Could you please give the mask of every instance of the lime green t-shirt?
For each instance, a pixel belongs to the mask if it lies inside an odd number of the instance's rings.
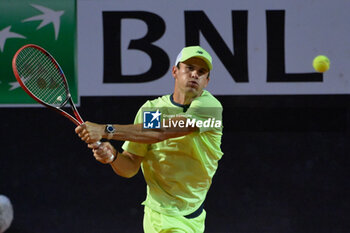
[[[143,123],[143,112],[151,110],[155,111],[159,110],[161,114],[161,119],[170,118],[177,115],[182,115],[187,117],[200,128],[199,132],[195,132],[184,136],[169,139],[153,144],[145,144],[126,141],[122,148],[127,151],[136,155],[144,157],[141,167],[147,184],[147,197],[143,204],[154,210],[164,214],[173,215],[187,215],[197,210],[204,201],[211,184],[213,175],[214,175],[218,166],[218,161],[223,155],[220,147],[222,134],[222,106],[218,100],[207,91],[205,89],[201,96],[193,100],[190,106],[182,106],[174,102],[171,95],[166,95],[145,103],[139,110],[134,122],[136,124]],[[197,124],[196,121],[201,121],[201,124]]]

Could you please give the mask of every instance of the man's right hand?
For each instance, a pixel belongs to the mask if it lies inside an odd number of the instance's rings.
[[[96,143],[94,142],[100,141],[105,134],[105,125],[101,124],[98,124],[90,122],[86,122],[76,127],[75,131],[76,133],[81,139],[82,140],[89,144]]]
[[[93,154],[96,160],[104,164],[108,164],[112,162],[117,155],[117,152],[115,148],[108,142],[102,142],[100,146],[98,147],[94,146],[96,145],[90,144],[87,146],[92,149],[93,149]]]

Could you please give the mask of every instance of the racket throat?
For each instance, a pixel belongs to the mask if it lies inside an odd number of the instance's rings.
[[[68,99],[72,108],[74,114],[76,118],[80,123],[80,124],[84,123],[84,121],[80,115],[74,103],[73,102],[72,98],[70,93],[68,93]]]

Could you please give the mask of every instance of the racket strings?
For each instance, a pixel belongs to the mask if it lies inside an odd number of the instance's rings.
[[[49,58],[38,50],[34,49],[28,49],[29,53],[25,54],[24,52],[24,59],[28,59],[28,63],[25,65],[27,77],[30,78],[30,81],[26,80],[25,81],[26,86],[33,92],[37,94],[38,97],[48,103],[52,104],[56,104],[58,98],[60,96],[59,100],[64,98],[65,89],[64,85],[57,85],[57,80],[62,81],[61,73],[57,73],[57,69],[56,67]],[[49,90],[55,90],[54,92]]]
[[[26,86],[29,91],[39,99],[47,104],[55,106],[60,106],[64,103],[67,98],[67,86],[64,80],[63,74],[58,66],[50,57],[41,51],[35,48],[29,47],[22,50],[18,55],[16,61],[16,65],[19,75],[22,79],[22,83]]]
[[[62,94],[65,90],[63,85],[59,86],[53,77],[52,74],[56,72],[54,68],[55,66],[50,65],[51,61],[52,60],[45,56],[43,57],[39,56],[44,54],[34,52],[36,49],[31,49],[31,52],[28,48],[29,53],[23,53],[24,56],[23,59],[28,59],[24,67],[27,68],[22,71],[27,71],[23,74],[30,80],[24,80],[25,85],[38,97],[46,102],[50,104],[54,104],[61,101],[56,101],[59,95],[57,97],[56,92],[57,92]],[[50,80],[45,79],[44,77],[49,77]],[[55,92],[49,90],[51,89],[55,89]],[[61,95],[62,101],[64,96]],[[40,64],[37,62],[40,61]]]

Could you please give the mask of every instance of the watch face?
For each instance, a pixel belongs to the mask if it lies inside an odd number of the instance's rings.
[[[109,133],[113,133],[115,130],[113,126],[111,125],[107,125],[106,127],[106,131]]]

